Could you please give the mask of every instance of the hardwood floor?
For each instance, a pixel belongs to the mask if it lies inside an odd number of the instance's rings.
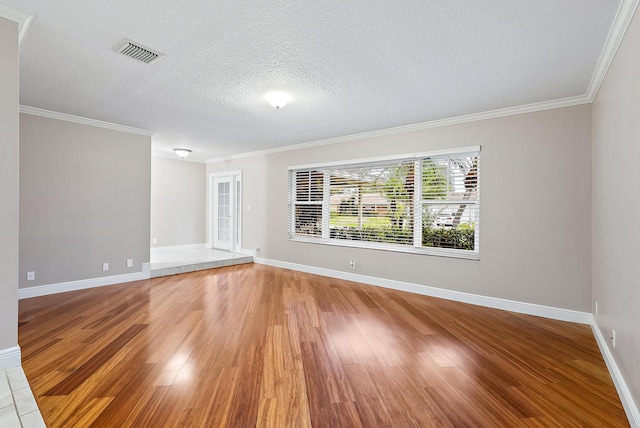
[[[624,427],[629,425],[589,326],[567,323],[474,306],[261,265],[249,264],[24,300],[20,300],[19,337],[25,371],[49,427],[216,427],[220,426],[323,427],[473,427],[560,426]]]

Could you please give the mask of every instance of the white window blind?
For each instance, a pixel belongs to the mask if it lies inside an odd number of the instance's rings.
[[[334,239],[407,245],[413,245],[414,200],[413,196],[415,189],[415,163],[412,159],[403,161],[379,162],[366,164],[327,168],[325,172],[330,180],[330,238]]]
[[[404,158],[381,159],[289,168],[289,238],[322,243],[472,258],[477,258],[479,229],[479,147],[474,151],[415,155]]]
[[[292,217],[295,228],[290,227],[294,235],[301,236],[322,236],[322,217],[324,172],[317,170],[293,171],[293,208]]]
[[[428,247],[455,249],[475,251],[479,228],[479,196],[478,179],[479,157],[477,153],[456,155],[428,157],[422,160],[422,195],[421,206],[422,228],[422,247]]]

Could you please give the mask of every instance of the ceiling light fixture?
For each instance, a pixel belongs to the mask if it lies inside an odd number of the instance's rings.
[[[192,151],[193,150],[182,148],[174,148],[173,150],[176,154],[178,156],[182,159],[183,159],[189,155]]]
[[[292,99],[291,95],[285,92],[270,92],[265,95],[265,97],[274,108],[278,110],[286,105]]]

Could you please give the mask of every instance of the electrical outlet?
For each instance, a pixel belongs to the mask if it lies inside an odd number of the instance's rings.
[[[127,259],[126,264],[128,268],[134,267],[133,266],[133,259]]]
[[[612,345],[615,349],[616,345],[616,334],[615,330],[612,330],[611,341],[612,341]]]
[[[255,248],[254,252],[256,256],[260,255],[260,247],[255,247]]]
[[[109,269],[109,263],[103,263],[102,266],[102,270],[104,271],[108,271]]]
[[[355,269],[356,268],[356,264],[354,260],[350,260],[349,263],[349,265],[351,269]]]
[[[157,245],[158,244],[158,240],[157,238],[153,238],[152,241],[153,245]]]
[[[35,272],[33,271],[29,271],[26,276],[28,281],[36,280],[35,279]]]

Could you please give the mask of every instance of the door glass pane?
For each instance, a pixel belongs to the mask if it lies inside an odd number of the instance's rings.
[[[236,224],[235,235],[236,233],[235,242],[239,245],[240,243],[241,218],[241,185],[240,181],[236,181]]]
[[[219,182],[218,187],[218,241],[230,241],[230,195],[230,182]]]

